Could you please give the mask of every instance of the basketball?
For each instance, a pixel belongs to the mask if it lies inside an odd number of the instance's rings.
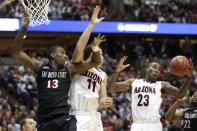
[[[183,76],[187,74],[187,70],[189,69],[189,59],[188,59],[184,56],[177,56],[173,58],[170,63],[170,70],[174,75],[179,76]]]

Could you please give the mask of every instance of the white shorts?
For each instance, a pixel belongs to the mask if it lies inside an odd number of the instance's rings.
[[[103,127],[101,119],[101,114],[98,112],[90,112],[86,113],[75,113],[75,116],[77,120],[77,131],[103,131]]]
[[[159,122],[160,123],[133,123],[131,127],[130,131],[163,131],[162,126],[163,125]]]

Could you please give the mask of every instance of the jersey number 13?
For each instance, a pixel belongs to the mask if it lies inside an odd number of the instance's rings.
[[[57,79],[52,79],[54,80],[48,80],[47,84],[47,88],[58,88],[58,83],[59,83]]]

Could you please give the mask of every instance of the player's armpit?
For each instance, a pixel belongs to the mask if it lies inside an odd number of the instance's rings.
[[[184,112],[188,109],[185,109],[180,112],[175,113],[174,119],[175,121],[179,121],[183,120],[184,116]]]
[[[188,109],[185,109],[179,112],[177,112],[173,115],[169,114],[168,116],[168,111],[166,115],[166,120],[171,121],[169,122],[175,121],[179,121],[183,120],[184,116],[184,112]]]
[[[13,55],[23,66],[30,69],[35,72],[37,72],[43,63],[37,60],[31,58],[25,53],[21,51],[22,52],[20,52],[17,54]]]
[[[176,87],[171,85],[170,83],[162,81],[162,87],[161,92],[163,96],[164,94],[168,96],[172,96],[177,98],[178,94],[178,90],[179,91],[177,87],[176,89]]]

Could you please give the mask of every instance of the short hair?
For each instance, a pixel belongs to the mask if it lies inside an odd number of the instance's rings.
[[[63,48],[60,46],[53,46],[49,48],[47,52],[47,55],[50,60],[51,58],[51,54],[55,52],[58,48]]]
[[[24,118],[24,120],[23,118],[20,124],[21,128],[21,130],[23,130],[23,127],[26,123],[26,119],[28,118]]]
[[[84,55],[83,59],[85,60],[91,55],[92,51],[92,46],[91,45],[87,45],[85,49],[84,50]]]
[[[153,62],[148,63],[147,68],[148,68],[154,63],[158,63],[160,66],[161,68],[161,64],[157,61],[153,61]]]

